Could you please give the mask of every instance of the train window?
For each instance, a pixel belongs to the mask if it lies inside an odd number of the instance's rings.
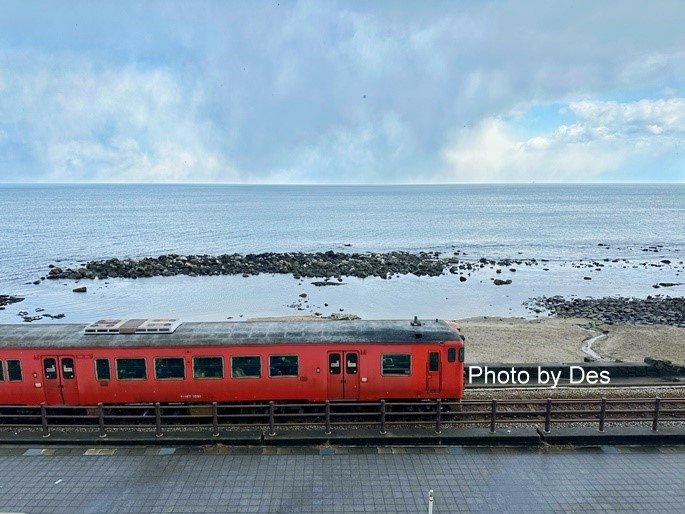
[[[122,358],[120,359],[116,359],[117,378],[121,380],[140,379],[146,379],[146,363],[144,358]]]
[[[155,358],[155,375],[157,379],[183,379],[185,376],[185,364],[183,358]]]
[[[356,374],[358,370],[357,364],[358,362],[358,353],[346,353],[346,374]]]
[[[411,354],[384,354],[382,357],[382,375],[409,375],[411,368]]]
[[[464,362],[465,360],[465,351],[464,347],[461,347],[459,350],[459,362]]]
[[[456,361],[456,349],[454,348],[450,348],[448,349],[447,358],[448,362],[452,363]]]
[[[74,366],[74,362],[73,358],[69,357],[63,357],[61,359],[62,371],[62,375],[64,379],[74,379],[75,375]]]
[[[334,375],[341,374],[341,357],[340,353],[330,353],[329,356],[329,373]]]
[[[57,378],[57,374],[56,359],[54,358],[44,358],[43,362],[44,368],[44,375],[47,380],[52,380]]]
[[[224,373],[223,368],[223,357],[193,357],[194,378],[223,378]]]
[[[8,378],[9,381],[22,381],[22,374],[21,365],[19,360],[7,360],[7,364]]]
[[[2,361],[0,361],[0,381],[4,381],[4,374]]]
[[[111,373],[110,368],[109,359],[105,358],[95,359],[96,375],[96,379],[99,381],[105,381],[111,379]]]
[[[437,352],[429,352],[429,372],[438,372],[439,370],[439,353]]]
[[[231,376],[234,378],[259,377],[261,376],[261,358],[258,356],[243,356],[239,357],[231,357]]]
[[[269,373],[271,377],[284,376],[297,376],[299,367],[298,356],[269,356]]]

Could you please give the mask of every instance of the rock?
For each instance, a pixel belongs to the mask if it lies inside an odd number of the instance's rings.
[[[544,297],[532,299],[525,303],[526,307],[532,310],[536,308],[543,308],[556,316],[568,318],[576,317],[593,319],[608,324],[624,323],[645,324],[649,325],[662,324],[685,327],[685,297],[675,297],[649,296],[645,299],[620,297],[590,298],[574,298],[568,299],[558,296]]]
[[[466,282],[467,280],[467,278],[463,276],[460,276],[459,280],[461,281],[459,282]]]
[[[302,293],[298,295],[300,296],[298,297],[305,298],[308,296],[307,293]]]
[[[31,283],[34,285],[38,285],[42,282],[40,280],[36,280]]]
[[[0,307],[3,307],[11,304],[18,303],[24,300],[24,298],[22,297],[18,297],[10,295],[0,295]]]
[[[87,287],[85,286],[81,286],[83,287],[78,287],[73,289],[72,291],[76,293],[83,293],[87,292]]]
[[[512,283],[512,280],[510,279],[503,280],[501,279],[495,279],[494,281],[494,285],[498,286],[503,285],[507,285]]]
[[[592,280],[592,277],[586,276],[584,276],[583,279],[586,280]]]

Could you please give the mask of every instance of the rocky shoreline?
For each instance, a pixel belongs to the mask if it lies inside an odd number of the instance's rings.
[[[595,320],[608,324],[619,324],[623,323],[649,325],[668,325],[680,327],[685,327],[685,297],[671,297],[656,295],[644,299],[628,297],[607,297],[594,299],[578,298],[566,298],[559,296],[535,298],[526,304],[528,308],[537,313],[548,311],[552,314],[562,318],[583,318]]]
[[[547,261],[532,259],[510,259],[492,260],[484,258],[466,261],[461,258],[458,251],[447,257],[438,252],[424,252],[414,253],[397,251],[384,253],[351,253],[328,251],[313,253],[280,253],[205,255],[181,255],[173,254],[137,259],[112,259],[90,261],[76,268],[62,268],[51,264],[47,279],[78,279],[136,278],[183,275],[196,276],[229,275],[241,275],[246,277],[263,273],[272,274],[291,274],[296,278],[335,278],[342,282],[342,276],[359,278],[378,277],[385,279],[400,275],[413,274],[417,276],[438,276],[448,273],[460,275],[463,282],[470,272],[488,266],[506,268],[515,272],[515,265],[537,265]],[[497,285],[506,285],[511,281],[497,281]],[[327,285],[322,282],[315,285]]]

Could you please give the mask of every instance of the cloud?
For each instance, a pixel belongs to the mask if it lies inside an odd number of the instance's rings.
[[[648,162],[649,156],[679,158],[673,142],[678,121],[669,121],[665,109],[678,109],[672,101],[684,95],[685,55],[681,24],[685,10],[681,1],[665,0],[656,8],[636,0],[626,0],[620,9],[600,3],[510,1],[405,3],[401,2],[303,1],[257,2],[120,2],[115,9],[103,3],[36,3],[6,1],[0,21],[0,135],[0,181],[165,181],[242,182],[294,181],[311,183],[522,180],[593,179],[659,178],[657,161]],[[523,136],[513,114],[552,104],[566,105],[568,119]],[[479,175],[476,155],[468,157],[472,145],[499,154],[479,158],[489,163]],[[631,145],[640,146],[641,170],[624,171],[637,151]],[[647,106],[632,105],[635,98],[646,98]],[[37,8],[50,14],[36,17]],[[644,109],[662,112],[660,118]]]
[[[488,118],[474,128],[463,130],[455,136],[454,141],[443,152],[445,168],[429,180],[451,182],[518,182],[525,181],[548,182],[578,182],[595,181],[636,159],[658,159],[676,152],[685,135],[685,98],[675,98],[667,100],[645,100],[623,103],[585,100],[571,103],[563,110],[573,114],[578,120],[574,123],[561,125],[547,133],[527,138],[516,137],[511,125],[500,119]],[[655,173],[652,179],[659,179]]]
[[[37,165],[39,172],[27,178],[52,182],[79,181],[114,182],[204,182],[237,180],[237,174],[219,146],[220,129],[200,113],[201,91],[186,88],[169,72],[163,69],[139,70],[135,66],[97,71],[88,63],[73,61],[56,63],[41,56],[31,55],[27,63],[12,62],[6,57],[0,70],[0,133],[3,124],[11,128],[14,137],[13,145],[24,148],[22,155],[28,155]],[[0,173],[9,173],[13,170],[7,166]],[[12,68],[12,73],[2,72],[3,68]],[[9,177],[21,181],[28,177]]]

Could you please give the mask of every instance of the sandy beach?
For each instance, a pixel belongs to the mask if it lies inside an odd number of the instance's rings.
[[[576,318],[553,318],[526,320],[518,318],[480,317],[458,320],[466,337],[468,362],[491,362],[514,363],[539,362],[582,362],[586,354],[581,350],[589,338],[604,334],[594,342],[591,348],[603,358],[628,362],[643,362],[645,357],[671,361],[675,364],[685,365],[685,328],[662,325],[645,326],[641,325],[615,325],[599,324],[591,320]]]

